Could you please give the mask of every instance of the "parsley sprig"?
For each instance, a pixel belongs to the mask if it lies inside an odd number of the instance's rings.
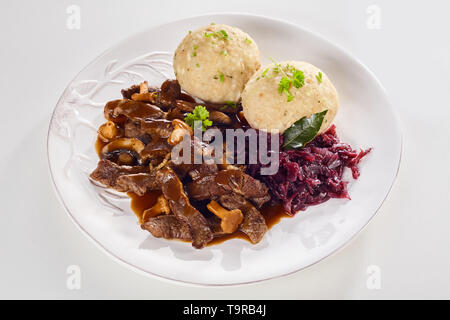
[[[199,105],[194,108],[194,109],[192,113],[188,113],[184,119],[186,123],[194,129],[198,125],[199,127],[201,123],[202,132],[207,130],[205,129],[213,124],[211,120],[209,120],[209,113],[205,107],[200,105]]]
[[[304,85],[305,77],[303,72],[288,64],[284,66],[276,62],[272,59],[274,66],[272,69],[272,74],[281,74],[281,78],[278,84],[278,91],[281,95],[284,93],[287,97],[287,101],[290,102],[295,98],[291,91],[292,86],[296,88],[300,88]],[[270,68],[266,68],[261,75],[261,77],[265,78]]]

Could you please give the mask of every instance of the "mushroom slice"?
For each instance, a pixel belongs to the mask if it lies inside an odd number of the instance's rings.
[[[148,92],[144,93],[136,93],[132,95],[131,99],[135,101],[143,102],[147,102],[152,104],[156,104],[158,103],[157,99],[158,97],[158,93],[156,92]]]
[[[120,165],[136,165],[140,164],[140,153],[144,148],[145,146],[143,142],[135,138],[119,138],[112,141],[103,147],[100,154],[101,159],[106,159],[116,163]]]
[[[219,111],[210,111],[209,115],[209,119],[214,123],[219,124],[224,124],[228,125],[232,123],[232,121],[230,117],[224,113]]]
[[[224,208],[219,204],[213,200],[207,205],[208,210],[215,214],[215,215],[221,219],[221,227],[224,233],[232,233],[236,231],[243,220],[243,215],[240,209],[228,210]]]
[[[141,83],[140,83],[139,87],[140,87],[139,93],[148,93],[149,91],[148,83],[149,82],[145,81]]]
[[[154,217],[161,214],[169,214],[171,213],[167,199],[162,195],[160,195],[157,199],[156,204],[150,208],[144,211],[142,217],[142,221],[140,221],[141,224],[149,219],[149,218]]]
[[[117,137],[118,133],[118,130],[114,122],[110,121],[108,121],[100,126],[98,132],[98,137],[101,141],[105,142],[109,142],[113,139]]]
[[[172,122],[174,129],[171,134],[167,141],[168,141],[169,144],[173,146],[179,143],[183,138],[186,135],[192,136],[193,134],[192,128],[187,124],[183,121],[179,119],[174,119]]]

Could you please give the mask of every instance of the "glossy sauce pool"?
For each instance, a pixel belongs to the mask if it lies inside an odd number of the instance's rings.
[[[133,193],[127,193],[131,200],[131,208],[139,220],[141,221],[143,213],[145,210],[153,206],[156,202],[157,197],[162,193],[158,191],[152,191],[154,192],[149,192],[142,196],[137,195]],[[260,211],[264,217],[267,225],[269,229],[278,223],[284,218],[289,218],[290,216],[286,213],[281,205],[277,205],[273,206],[265,205]],[[250,242],[250,241],[247,235],[240,231],[237,231],[232,234],[225,235],[218,237],[214,238],[208,245],[209,246],[219,244],[231,239],[242,239]]]

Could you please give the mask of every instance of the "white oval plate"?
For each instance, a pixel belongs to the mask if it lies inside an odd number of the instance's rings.
[[[49,130],[48,141],[49,166],[56,189],[69,215],[85,234],[112,257],[143,273],[181,282],[205,285],[230,285],[254,282],[281,276],[303,269],[328,256],[343,246],[365,226],[383,203],[395,179],[401,156],[401,132],[396,115],[389,103],[383,88],[371,72],[353,57],[321,37],[293,24],[264,17],[240,14],[215,14],[181,20],[156,27],[130,37],[102,54],[77,75],[64,92],[55,109]],[[354,182],[347,172],[351,201],[334,199],[299,213],[293,218],[283,220],[272,228],[257,246],[238,239],[199,250],[193,249],[190,244],[153,238],[149,233],[140,229],[126,196],[95,185],[89,180],[89,174],[96,166],[98,160],[94,148],[96,129],[103,121],[103,107],[106,101],[120,97],[120,89],[147,79],[151,85],[160,85],[164,79],[174,77],[171,65],[171,53],[187,32],[212,22],[222,23],[238,27],[250,34],[258,44],[264,64],[272,58],[282,61],[290,59],[307,61],[323,69],[331,79],[339,92],[341,107],[335,122],[340,138],[354,147],[373,147],[373,151],[361,162],[361,177]]]

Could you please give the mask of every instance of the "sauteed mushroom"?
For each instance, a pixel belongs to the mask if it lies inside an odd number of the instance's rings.
[[[113,139],[117,137],[119,131],[117,128],[115,123],[111,121],[108,121],[99,127],[98,134],[98,138],[104,142],[109,142]]]
[[[140,164],[140,153],[145,147],[143,142],[135,138],[118,138],[109,143],[102,148],[100,155],[101,159],[106,159],[114,162],[120,165],[136,165]]]
[[[221,219],[221,228],[224,233],[232,233],[237,230],[239,226],[243,220],[243,215],[240,209],[228,210],[224,208],[219,204],[213,200],[207,205],[208,210],[215,214],[215,215]]]
[[[165,214],[169,214],[171,213],[167,199],[162,195],[160,195],[157,199],[156,203],[152,208],[148,209],[143,212],[142,219],[141,223],[146,221],[150,218],[164,213]]]
[[[183,136],[188,135],[192,136],[193,134],[192,128],[183,121],[179,119],[176,119],[171,122],[174,128],[174,129],[171,134],[167,141],[168,141],[169,144],[173,146],[179,143],[183,138]]]

